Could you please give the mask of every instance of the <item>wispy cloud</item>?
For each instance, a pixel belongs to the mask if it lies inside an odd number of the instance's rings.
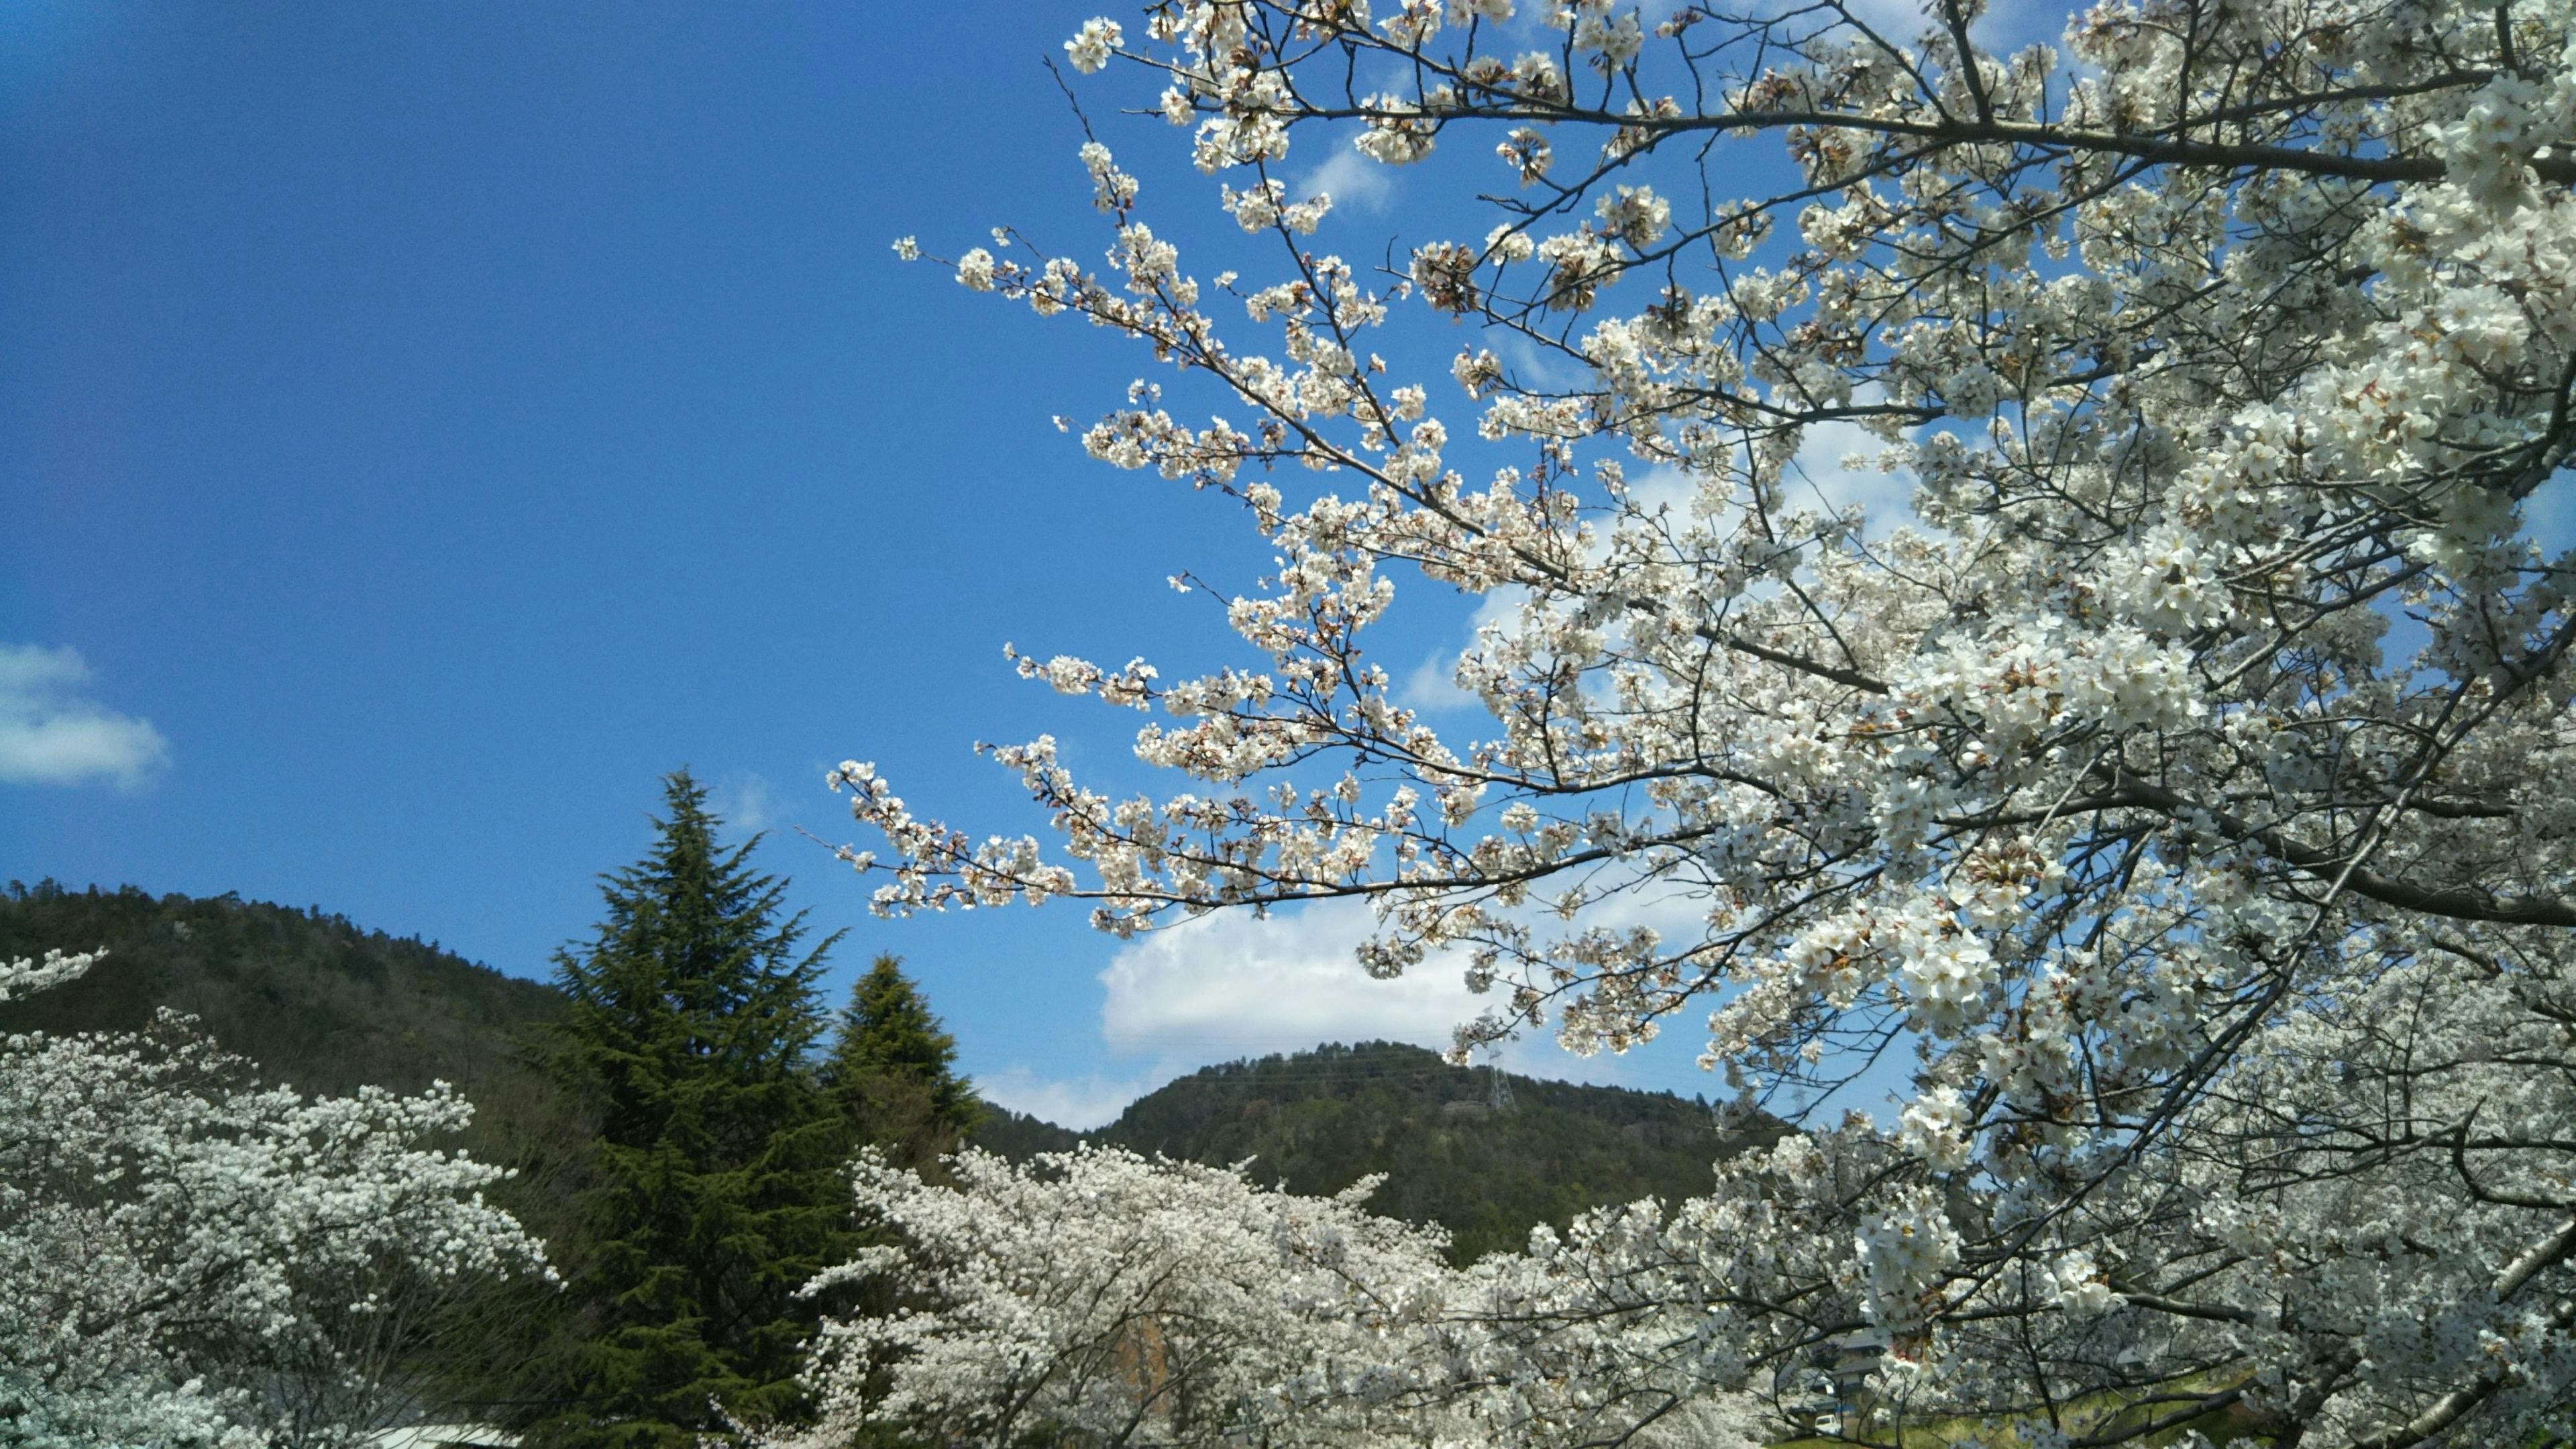
[[[1397,685],[1397,701],[1420,714],[1438,714],[1472,709],[1478,702],[1476,697],[1459,687],[1455,678],[1457,652],[1448,650],[1435,650],[1423,658]]]
[[[1326,1042],[1397,1041],[1438,1049],[1452,1044],[1456,1028],[1501,1002],[1466,989],[1463,951],[1438,952],[1394,981],[1372,980],[1357,965],[1355,950],[1374,924],[1370,909],[1359,901],[1329,901],[1272,911],[1266,918],[1233,909],[1163,929],[1122,946],[1103,973],[1102,1036],[1114,1054],[1143,1064],[1131,1073],[1056,1078],[1024,1065],[977,1075],[978,1089],[991,1101],[1081,1131],[1109,1123],[1136,1098],[1206,1063],[1307,1050]],[[1614,1055],[1575,1056],[1544,1029],[1501,1044],[1493,1059],[1508,1070],[1546,1079],[1633,1084],[1639,1065]],[[1584,913],[1576,927],[1650,925],[1670,935],[1697,929],[1704,906],[1676,896],[1623,898]]]
[[[1462,648],[1433,650],[1398,685],[1397,699],[1408,708],[1427,714],[1480,709],[1480,699],[1457,685],[1456,670]],[[1505,624],[1515,619],[1529,594],[1519,586],[1509,586],[1484,593],[1463,630],[1471,643],[1487,624]]]
[[[1855,423],[1836,421],[1810,425],[1788,471],[1794,501],[1834,508],[1857,505],[1864,511],[1863,537],[1881,540],[1901,525],[1919,523],[1911,507],[1914,480],[1910,472],[1882,473],[1871,461],[1885,446]],[[1455,670],[1461,647],[1436,649],[1425,656],[1399,682],[1396,698],[1407,707],[1428,715],[1477,709],[1478,699],[1456,686]],[[1688,514],[1698,486],[1677,469],[1658,466],[1630,478],[1630,505],[1646,516],[1667,509],[1677,517]],[[1463,631],[1470,643],[1483,626],[1513,622],[1527,597],[1526,590],[1505,586],[1483,595]],[[1606,526],[1595,543],[1596,558],[1608,547]]]
[[[1455,964],[1435,958],[1395,981],[1374,981],[1358,968],[1354,951],[1372,919],[1364,903],[1345,901],[1286,908],[1261,917],[1235,909],[1160,929],[1122,946],[1103,973],[1102,1036],[1115,1055],[1144,1064],[1131,1073],[1056,1078],[1023,1065],[978,1075],[978,1091],[999,1104],[1080,1131],[1112,1122],[1129,1102],[1200,1066],[1224,1060],[1301,1051],[1332,1041],[1394,1040],[1435,1048],[1449,1045],[1457,1025],[1478,1015],[1484,1001],[1468,991]]]
[[[2066,18],[2066,8],[2036,0],[1989,0],[1972,20],[1969,27],[1971,44],[1995,52],[2008,52],[2030,44],[2058,41]],[[1944,12],[1922,0],[1844,0],[1850,15],[1889,43],[1906,47],[1917,43],[1927,31],[1945,26]]]
[[[1920,523],[1911,509],[1915,480],[1909,472],[1882,473],[1873,461],[1887,446],[1853,421],[1832,421],[1808,425],[1789,470],[1792,477],[1803,480],[1816,498],[1833,509],[1858,504],[1864,513],[1863,537],[1882,539],[1900,525]],[[1860,462],[1861,467],[1846,466],[1847,460]]]
[[[169,761],[169,743],[148,721],[112,712],[87,696],[93,675],[85,660],[71,647],[0,644],[0,783],[62,786],[102,780],[127,789],[137,788]]]
[[[1513,386],[1544,392],[1571,393],[1597,385],[1597,378],[1587,369],[1582,359],[1540,344],[1521,332],[1492,327],[1483,336],[1507,367]]]
[[[1851,16],[1891,43],[1905,46],[1915,41],[1930,22],[1924,6],[1916,0],[1847,0],[1847,8]]]
[[[1356,948],[1371,932],[1375,919],[1365,902],[1342,899],[1275,910],[1265,917],[1230,909],[1159,931],[1122,947],[1104,973],[1103,1035],[1117,1051],[1196,1062],[1307,1049],[1329,1041],[1390,1040],[1446,1049],[1459,1027],[1506,1003],[1507,991],[1482,996],[1466,987],[1464,949],[1439,950],[1395,980],[1372,979],[1357,965]],[[1570,927],[1550,921],[1551,930],[1651,926],[1664,935],[1685,935],[1699,928],[1706,906],[1679,894],[1642,891],[1588,907]],[[1506,1044],[1501,1055],[1505,1065],[1541,1077],[1610,1081],[1624,1075],[1612,1061],[1573,1056],[1543,1029]]]
[[[737,832],[750,833],[766,829],[777,822],[781,796],[776,786],[766,777],[756,772],[739,772],[724,776],[712,787],[710,794],[715,813]]]
[[[1324,160],[1296,177],[1291,187],[1292,199],[1305,199],[1328,193],[1336,209],[1375,214],[1384,211],[1394,198],[1396,183],[1392,168],[1372,161],[1355,150],[1342,138],[1327,140]]]

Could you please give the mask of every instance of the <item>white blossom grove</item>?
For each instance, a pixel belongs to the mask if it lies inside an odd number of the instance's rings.
[[[1462,1272],[1443,1262],[1441,1233],[1369,1214],[1361,1205],[1376,1179],[1329,1198],[1254,1188],[1238,1171],[1141,1158],[1124,1150],[1087,1148],[1014,1165],[977,1150],[958,1158],[952,1188],[866,1158],[854,1170],[860,1214],[893,1239],[816,1280],[816,1290],[850,1279],[886,1278],[912,1306],[893,1316],[828,1320],[816,1342],[817,1422],[775,1440],[781,1446],[846,1445],[874,1424],[996,1449],[1054,1435],[1074,1444],[1567,1444],[1622,1439],[1714,1449],[1746,1449],[1776,1435],[1757,1398],[1710,1390],[1717,1378],[1676,1343],[1731,1356],[1723,1340],[1694,1332],[1678,1305],[1574,1321],[1601,1302],[1585,1271],[1607,1261],[1593,1239],[1621,1235],[1619,1211],[1577,1223],[1567,1245],[1543,1235],[1530,1255],[1497,1255]]]
[[[547,1272],[542,1247],[480,1195],[501,1171],[422,1142],[464,1126],[472,1107],[443,1085],[414,1098],[367,1088],[354,1097],[310,1099],[248,1083],[245,1065],[189,1031],[186,1019],[165,1013],[150,1032],[112,1035],[12,1035],[0,1040],[0,1442],[33,1446],[250,1446],[348,1443],[370,1428],[387,1336],[378,1331],[411,1285],[494,1273]],[[98,958],[52,952],[41,961],[0,961],[0,1002],[79,976]]]
[[[2576,327],[2576,9],[2563,0],[2108,0],[2066,20],[2061,42],[1997,52],[1973,0],[1891,24],[1876,3],[1634,9],[1592,0],[1175,0],[1067,43],[1073,68],[1138,79],[1213,176],[1249,258],[1202,278],[1144,218],[1138,181],[1095,139],[1080,154],[1115,240],[1094,265],[1007,230],[952,262],[962,285],[1133,336],[1211,416],[1176,414],[1151,380],[1080,435],[1089,455],[1239,498],[1278,564],[1226,612],[1253,659],[1190,675],[1030,655],[1024,675],[1141,712],[1135,754],[1189,779],[1167,798],[1112,798],[1074,777],[1048,738],[992,751],[1053,816],[1056,848],[923,819],[867,764],[833,772],[888,855],[849,849],[885,912],[1079,895],[1119,933],[1176,912],[1365,896],[1379,913],[1362,962],[1380,976],[1459,956],[1501,1004],[1460,1043],[1544,1024],[1575,1050],[1623,1049],[1705,1011],[1708,1064],[1773,1106],[1910,1052],[1916,1086],[1883,1135],[1857,1122],[1815,1135],[1818,1167],[1737,1172],[1634,1243],[1649,1297],[1715,1303],[1750,1381],[1865,1323],[1894,1334],[1898,1400],[1938,1413],[2009,1413],[2077,1443],[2113,1443],[2223,1412],[2281,1444],[2513,1443],[2576,1408],[2576,879],[2573,557],[2529,519],[2568,490]],[[1290,146],[1346,132],[1387,167],[1490,147],[1490,231],[1348,249],[1403,260],[1399,276],[1314,249],[1330,200],[1285,185]],[[1403,578],[1485,595],[1491,618],[1454,672],[1484,713],[1472,732],[1439,732],[1362,647]],[[1832,506],[1801,472],[1830,440],[1913,486],[1903,519]],[[1445,383],[1388,362],[1420,324],[1467,338]]]

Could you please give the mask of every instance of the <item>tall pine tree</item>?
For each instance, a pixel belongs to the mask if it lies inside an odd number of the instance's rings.
[[[855,1145],[877,1145],[895,1164],[933,1172],[940,1157],[956,1152],[982,1119],[983,1108],[969,1080],[954,1071],[955,1044],[893,955],[879,955],[854,987],[823,1069],[823,1082]]]
[[[847,1151],[874,1146],[890,1161],[937,1180],[946,1172],[940,1160],[959,1149],[983,1118],[984,1109],[969,1080],[955,1072],[955,1044],[894,956],[881,954],[854,985],[820,1072],[822,1087],[834,1106]],[[889,1316],[904,1306],[890,1278],[849,1285],[839,1310],[845,1315]],[[933,1442],[880,1424],[853,1440],[849,1449],[926,1449]],[[883,1225],[853,1225],[853,1246],[890,1246],[897,1241]],[[887,1385],[880,1380],[870,1391],[881,1392]]]
[[[794,1417],[800,1408],[798,1343],[812,1330],[817,1305],[795,1299],[796,1288],[846,1250],[847,1190],[838,1173],[847,1130],[812,1074],[808,1053],[826,1024],[813,987],[836,936],[803,951],[803,915],[783,915],[783,883],[748,866],[754,841],[721,849],[704,791],[683,771],[669,776],[657,845],[644,861],[604,878],[605,917],[591,943],[556,955],[556,980],[571,999],[552,1050],[556,1068],[592,1097],[599,1116],[599,1187],[584,1270],[569,1284],[576,1333],[548,1416],[531,1426],[538,1443],[623,1449],[679,1449],[725,1429],[720,1409],[746,1423]]]

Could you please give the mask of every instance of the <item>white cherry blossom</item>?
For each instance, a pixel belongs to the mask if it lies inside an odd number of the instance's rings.
[[[0,1441],[31,1446],[257,1446],[349,1444],[406,1406],[383,1378],[402,1311],[475,1276],[550,1272],[540,1246],[481,1195],[503,1173],[433,1143],[465,1126],[472,1107],[443,1083],[414,1098],[369,1088],[350,1098],[311,1098],[250,1082],[246,1066],[193,1033],[189,1019],[164,1012],[149,1032],[111,1035],[12,1035],[0,1041],[0,1366]],[[49,952],[42,963],[0,960],[0,998],[73,979],[98,958]]]
[[[1733,1177],[1650,1232],[1674,1300],[1723,1298],[1726,1353],[1776,1369],[1828,1336],[1881,1327],[1910,1413],[1973,1414],[2154,1399],[2157,1412],[2062,1430],[2108,1444],[2224,1409],[2280,1443],[2399,1449],[2430,1441],[2520,1446],[2576,1399],[2576,668],[2576,554],[2531,526],[2536,494],[2568,487],[2576,403],[2576,5],[2108,0],[2066,18],[2055,43],[1988,49],[1977,7],[1940,0],[1906,24],[1854,3],[1723,14],[1598,3],[1445,6],[1198,2],[1163,6],[1117,43],[1236,217],[1219,260],[1185,254],[1105,151],[1085,160],[1114,228],[1094,252],[959,267],[1004,299],[1121,331],[1167,373],[1078,435],[1091,457],[1236,498],[1276,562],[1221,603],[1242,652],[1199,668],[1050,661],[1032,675],[1145,712],[1133,749],[1174,784],[1115,796],[1067,767],[1052,737],[990,750],[1048,816],[1052,836],[978,837],[923,816],[864,766],[835,775],[885,848],[867,861],[887,913],[1076,895],[1121,934],[1181,913],[1362,896],[1378,913],[1361,961],[1381,976],[1459,957],[1496,1004],[1460,1041],[1541,1028],[1588,1052],[1706,1019],[1708,1064],[1755,1102],[1788,1113],[1882,1060],[1910,1061],[1916,1082],[1889,1122],[1820,1130],[1812,1179],[1793,1149],[1759,1191],[1806,1193],[1792,1214]],[[1321,255],[1286,219],[1270,175],[1302,143],[1412,164],[1448,139],[1499,152],[1516,180],[1471,229]],[[1398,589],[1477,596],[1486,621],[1447,672],[1482,717],[1435,728],[1371,650]],[[1912,485],[1905,515],[1864,517],[1818,483],[1850,458]],[[1637,928],[1640,903],[1679,899],[1698,919]],[[1454,393],[1399,360],[1453,356]],[[1672,1222],[1715,1234],[1686,1266]]]

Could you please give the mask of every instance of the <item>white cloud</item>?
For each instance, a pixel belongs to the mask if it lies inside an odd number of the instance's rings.
[[[1308,199],[1320,194],[1330,194],[1336,210],[1376,213],[1384,211],[1393,198],[1396,185],[1391,168],[1368,159],[1339,137],[1326,141],[1326,159],[1296,178],[1291,188],[1292,199]]]
[[[1910,45],[1918,39],[1929,22],[1924,6],[1916,0],[1847,0],[1847,8],[1852,16],[1884,39],[1895,45]]]
[[[1276,910],[1264,919],[1242,910],[1221,912],[1159,930],[1121,947],[1104,973],[1103,1034],[1117,1052],[1203,1061],[1303,1050],[1327,1041],[1392,1040],[1445,1048],[1458,1025],[1478,1015],[1485,1001],[1465,988],[1461,970],[1434,958],[1394,981],[1375,981],[1359,968],[1353,950],[1370,929],[1370,911],[1358,901],[1334,901]]]
[[[2063,19],[2063,9],[2033,0],[1991,0],[1970,23],[1971,42],[1980,47],[1997,50],[2011,49],[2035,41],[2055,38],[2048,21]],[[1845,0],[1849,14],[1892,45],[1913,46],[1928,30],[1947,25],[1924,0]]]
[[[1121,946],[1099,978],[1105,990],[1101,1019],[1103,1039],[1115,1055],[1145,1064],[1132,1074],[1053,1078],[1023,1065],[977,1076],[978,1091],[1004,1106],[1080,1131],[1107,1124],[1134,1099],[1204,1064],[1302,1050],[1330,1041],[1392,1040],[1439,1048],[1449,1045],[1457,1025],[1478,1015],[1483,1001],[1466,991],[1459,968],[1435,958],[1395,982],[1375,981],[1359,969],[1353,952],[1372,919],[1364,903],[1341,901],[1280,910],[1258,919],[1248,910],[1230,910],[1160,929]]]
[[[1425,714],[1478,709],[1482,706],[1478,697],[1457,686],[1455,675],[1461,648],[1434,650],[1409,672],[1398,687],[1397,698],[1406,707]],[[1516,619],[1528,593],[1518,586],[1509,586],[1484,593],[1464,629],[1470,643],[1486,624],[1507,624]]]
[[[755,772],[741,772],[724,776],[710,791],[714,812],[737,832],[748,833],[766,829],[777,821],[781,796],[777,788],[767,777]]]
[[[135,788],[168,762],[168,742],[148,721],[113,713],[84,695],[92,676],[88,665],[74,648],[0,644],[0,783],[67,785],[102,779],[127,789]]]
[[[1082,1131],[1106,1124],[1136,1098],[1206,1063],[1309,1050],[1325,1042],[1397,1041],[1438,1049],[1451,1045],[1456,1027],[1481,1015],[1490,1001],[1465,989],[1462,953],[1438,953],[1395,981],[1375,981],[1359,969],[1353,950],[1370,930],[1372,914],[1361,901],[1335,901],[1273,911],[1267,918],[1232,909],[1166,928],[1122,946],[1103,973],[1102,1037],[1116,1055],[1145,1064],[1128,1076],[1103,1073],[1056,1079],[1023,1065],[977,1075],[978,1090],[992,1102]],[[1654,1066],[1608,1054],[1584,1059],[1567,1052],[1544,1030],[1504,1043],[1493,1058],[1509,1071],[1544,1079],[1640,1086],[1659,1074]],[[1651,924],[1673,936],[1698,929],[1702,907],[1678,896],[1658,901],[1625,898],[1584,916],[1583,925]]]
[[[1805,481],[1816,497],[1834,509],[1857,503],[1864,512],[1863,537],[1871,539],[1885,538],[1898,525],[1916,522],[1912,507],[1914,480],[1910,472],[1885,473],[1878,470],[1873,460],[1888,447],[1858,424],[1847,421],[1830,421],[1808,425],[1789,472]],[[1844,460],[1855,455],[1865,462],[1861,468],[1845,467]]]
[[[1176,1069],[1122,1079],[1097,1074],[1065,1080],[1044,1078],[1026,1067],[1014,1067],[1003,1072],[976,1078],[976,1091],[987,1100],[1050,1123],[1085,1132],[1112,1122],[1129,1103],[1180,1074]]]
[[[1862,507],[1865,538],[1881,539],[1901,524],[1919,523],[1912,511],[1913,474],[1880,472],[1876,460],[1888,447],[1856,422],[1833,420],[1806,425],[1799,449],[1787,468],[1782,487],[1791,506]],[[1659,465],[1629,479],[1630,496],[1636,512],[1649,517],[1667,508],[1677,520],[1688,517],[1698,490],[1697,482],[1677,468]],[[1606,549],[1606,539],[1595,547],[1596,558]],[[1848,458],[1861,466],[1845,466]]]
[[[1554,347],[1544,347],[1524,333],[1493,327],[1484,333],[1481,341],[1490,344],[1508,368],[1511,386],[1542,392],[1573,393],[1595,387],[1599,381],[1579,356],[1570,356]]]
[[[1994,0],[1971,24],[1971,42],[1998,53],[2011,52],[2032,44],[2061,42],[2070,16],[2064,7],[2039,0]]]
[[[1863,538],[1882,540],[1900,525],[1919,523],[1912,510],[1913,477],[1909,472],[1883,473],[1867,460],[1858,468],[1844,466],[1846,457],[1873,459],[1886,446],[1855,422],[1831,421],[1809,425],[1789,470],[1790,501],[1836,508],[1857,504],[1864,511]],[[1396,697],[1407,707],[1427,715],[1476,709],[1479,701],[1454,683],[1458,648],[1431,651],[1400,681]],[[1698,488],[1692,479],[1676,468],[1658,465],[1629,479],[1631,507],[1646,517],[1668,508],[1677,518],[1687,516]],[[1463,632],[1470,642],[1483,625],[1512,623],[1527,596],[1525,589],[1506,586],[1483,595]],[[1596,538],[1594,557],[1607,551],[1607,527]]]
[[[1464,951],[1438,952],[1393,981],[1370,978],[1358,965],[1354,951],[1374,925],[1371,910],[1359,900],[1341,900],[1275,910],[1266,917],[1231,909],[1165,929],[1123,946],[1104,973],[1103,1033],[1114,1050],[1194,1063],[1306,1049],[1331,1041],[1392,1040],[1445,1050],[1459,1027],[1505,1002],[1504,989],[1483,997],[1466,988]],[[1543,932],[1648,925],[1669,937],[1687,937],[1700,928],[1706,907],[1676,893],[1656,900],[1628,894],[1586,910],[1572,927],[1549,920]],[[1574,1057],[1546,1029],[1504,1045],[1503,1064],[1530,1075],[1569,1080],[1615,1081],[1624,1074],[1612,1059]]]
[[[1456,685],[1454,676],[1456,655],[1453,651],[1435,650],[1423,658],[1404,678],[1397,687],[1397,701],[1420,714],[1442,713],[1470,708],[1478,701]]]

